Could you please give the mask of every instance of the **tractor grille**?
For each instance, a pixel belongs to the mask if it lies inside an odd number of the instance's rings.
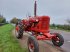
[[[49,23],[50,19],[46,17],[43,17],[41,21],[41,29],[48,30],[49,28]]]

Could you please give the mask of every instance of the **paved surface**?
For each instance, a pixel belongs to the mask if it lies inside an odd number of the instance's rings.
[[[70,32],[67,32],[59,30],[49,30],[52,32],[57,32],[61,34],[63,35],[61,36],[63,36],[65,41],[63,46],[59,47],[54,46],[51,41],[46,40],[42,41],[38,41],[39,43],[39,49],[40,51],[38,52],[70,52]],[[24,33],[24,35],[22,39],[18,40],[20,44],[21,47],[24,48],[22,47],[27,48],[27,41],[29,34],[28,33]],[[15,30],[13,30],[13,35],[15,38]]]

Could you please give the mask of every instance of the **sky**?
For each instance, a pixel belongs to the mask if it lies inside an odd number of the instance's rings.
[[[37,15],[39,16],[46,15],[50,16],[50,20],[51,18],[50,23],[61,24],[66,24],[67,23],[66,20],[69,19],[70,19],[70,0],[37,0]],[[28,14],[32,16],[34,15],[34,1],[36,0],[0,0],[0,14],[2,14],[8,21],[12,19],[14,17],[16,17],[22,19],[26,18],[26,17]]]

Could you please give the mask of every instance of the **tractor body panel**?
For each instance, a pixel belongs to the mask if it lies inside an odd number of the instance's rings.
[[[26,30],[39,32],[49,32],[49,28],[50,18],[49,16],[39,16],[35,17],[29,18],[29,20],[23,20],[23,23],[26,25],[24,26],[28,26],[26,29]]]

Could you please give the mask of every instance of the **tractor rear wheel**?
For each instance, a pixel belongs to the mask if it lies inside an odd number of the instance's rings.
[[[33,36],[29,36],[28,41],[28,51],[31,52],[39,52],[39,46],[37,41],[35,37]]]
[[[23,30],[23,25],[19,23],[17,23],[16,26],[16,36],[19,40],[20,39],[23,37],[23,32],[24,28]]]
[[[52,41],[54,45],[59,47],[63,45],[64,44],[64,40],[63,36],[58,33],[54,33],[54,35],[57,37],[52,37]]]

